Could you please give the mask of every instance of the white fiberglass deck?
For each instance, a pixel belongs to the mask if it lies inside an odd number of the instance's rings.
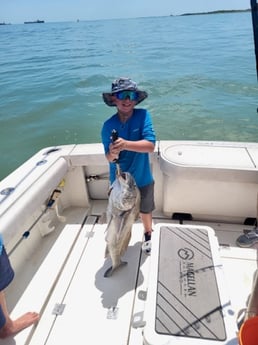
[[[141,253],[142,227],[141,222],[134,224],[131,242],[124,258],[129,264],[109,278],[104,278],[104,272],[110,264],[109,260],[104,260],[105,242],[105,232],[106,224],[98,223],[98,216],[88,216],[86,221],[82,228],[74,224],[74,220],[69,223],[69,217],[62,237],[58,238],[53,248],[49,252],[48,270],[43,262],[37,273],[38,277],[33,279],[21,300],[11,313],[14,318],[28,310],[40,310],[41,318],[37,326],[25,330],[14,337],[1,342],[4,345],[27,345],[86,344],[139,345],[144,343],[143,328],[152,315],[144,314],[145,302],[145,294],[151,289],[150,284],[157,284],[149,279],[149,268],[154,269],[155,261],[155,255],[147,256]],[[217,248],[223,268],[224,275],[223,290],[227,291],[232,305],[230,318],[237,322],[238,312],[245,308],[252,284],[253,274],[257,268],[257,252],[255,248],[249,249],[242,249],[235,246],[234,242],[243,229],[240,225],[220,224],[208,224],[215,231],[221,246]],[[159,224],[167,222],[173,225],[174,221],[155,218],[155,231],[154,242],[158,238]],[[227,339],[229,345],[237,344],[237,335],[231,335],[231,339]],[[61,255],[66,250],[61,267],[55,268]],[[57,274],[53,279],[50,275],[56,270]],[[145,344],[152,344],[151,339],[147,339]],[[154,250],[158,252],[158,247],[154,244]],[[196,344],[203,344],[198,338]],[[189,227],[196,224],[188,222]],[[52,278],[50,291],[48,288]],[[64,249],[64,244],[69,247]]]

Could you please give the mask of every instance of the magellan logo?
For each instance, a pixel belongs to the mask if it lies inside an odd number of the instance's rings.
[[[194,255],[194,253],[191,249],[187,248],[182,248],[178,250],[178,255],[181,259],[185,260],[189,260],[193,259]]]
[[[186,248],[180,248],[177,253],[180,259],[179,261],[180,269],[180,280],[182,288],[181,292],[183,292],[185,296],[192,297],[196,297],[197,295],[196,282],[195,272],[194,261],[194,254],[193,250],[185,247]]]

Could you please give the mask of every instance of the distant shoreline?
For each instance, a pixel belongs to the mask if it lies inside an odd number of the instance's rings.
[[[244,9],[242,10],[219,10],[207,12],[202,12],[188,13],[184,13],[180,15],[175,15],[171,14],[171,16],[182,16],[199,15],[204,15],[215,14],[232,13],[246,12],[250,12],[252,10],[250,9]]]

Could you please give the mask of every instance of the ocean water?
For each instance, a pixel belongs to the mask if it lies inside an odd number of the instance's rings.
[[[158,139],[195,140],[257,141],[258,125],[258,87],[256,73],[251,13],[221,14],[169,17],[159,17],[90,21],[0,26],[0,86],[0,155],[1,159],[0,172],[0,180],[41,148],[56,145],[76,143],[91,143],[100,141],[100,133],[103,121],[114,113],[115,109],[104,104],[101,97],[102,92],[109,91],[112,80],[120,76],[128,76],[137,81],[140,88],[146,90],[150,96],[140,105],[150,110]]]

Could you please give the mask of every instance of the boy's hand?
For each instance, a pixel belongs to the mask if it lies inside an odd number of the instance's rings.
[[[119,150],[115,148],[113,143],[112,142],[109,146],[109,153],[112,159],[112,161],[116,159],[118,159],[119,154],[120,152]]]
[[[109,148],[110,154],[115,155],[119,155],[120,152],[126,149],[126,145],[127,141],[122,138],[119,137],[114,143],[110,143]]]

